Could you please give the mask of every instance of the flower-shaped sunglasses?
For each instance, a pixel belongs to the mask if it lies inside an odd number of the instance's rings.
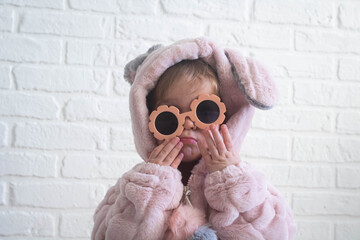
[[[195,124],[198,128],[203,129],[207,128],[212,124],[221,124],[225,119],[225,115],[226,109],[225,104],[221,101],[219,97],[213,94],[202,94],[197,98],[192,101],[190,107],[191,111],[183,113],[180,113],[179,109],[173,106],[161,105],[155,110],[151,113],[149,119],[150,121],[148,125],[150,130],[153,134],[156,139],[160,140],[164,140],[173,138],[177,136],[180,136],[184,128],[184,124],[186,117],[189,117]]]

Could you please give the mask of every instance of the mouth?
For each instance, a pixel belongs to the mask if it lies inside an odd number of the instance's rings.
[[[181,137],[180,140],[182,142],[185,144],[197,144],[197,140],[191,137]]]

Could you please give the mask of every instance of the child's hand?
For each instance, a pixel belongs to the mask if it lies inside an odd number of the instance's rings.
[[[240,162],[241,160],[237,151],[232,148],[232,141],[227,127],[224,123],[221,127],[221,135],[216,125],[211,125],[209,130],[205,130],[202,132],[205,140],[198,142],[198,146],[201,154],[205,161],[207,169],[210,173],[226,168],[228,166],[236,164]]]
[[[170,140],[166,140],[154,149],[150,155],[149,156],[148,162],[154,163],[158,164],[162,166],[170,166],[176,169],[177,169],[183,157],[183,153],[179,154],[180,151],[183,145],[183,144],[178,137],[175,138]]]

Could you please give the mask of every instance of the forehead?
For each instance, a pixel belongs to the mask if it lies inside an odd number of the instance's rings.
[[[206,82],[192,85],[186,84],[181,84],[181,82],[177,82],[173,84],[172,84],[169,89],[167,89],[166,93],[162,96],[159,102],[159,105],[172,105],[177,106],[181,108],[188,108],[193,100],[202,94],[212,94],[216,93],[214,87],[210,84]]]

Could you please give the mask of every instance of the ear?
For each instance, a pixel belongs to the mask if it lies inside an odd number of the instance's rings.
[[[127,63],[124,70],[124,76],[125,80],[131,84],[132,84],[135,78],[137,68],[140,66],[149,54],[157,49],[162,47],[162,45],[161,44],[157,44],[148,49],[149,50],[145,53],[138,56],[134,59]]]
[[[245,95],[248,102],[255,107],[262,109],[269,109],[273,107],[278,100],[279,94],[278,90],[273,79],[269,73],[260,63],[253,59],[244,57],[238,50],[225,49],[225,53],[231,65],[232,72],[235,80]]]

